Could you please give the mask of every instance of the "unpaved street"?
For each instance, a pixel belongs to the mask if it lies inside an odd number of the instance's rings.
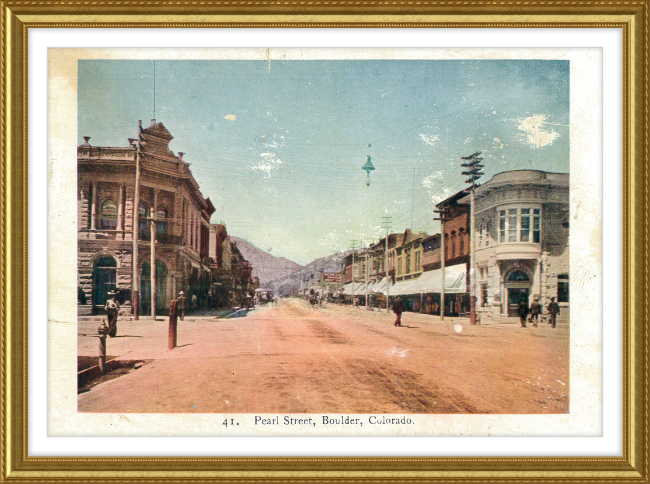
[[[281,300],[280,306],[256,308],[244,317],[225,319],[189,317],[179,323],[178,348],[167,352],[167,321],[119,321],[119,338],[108,339],[108,352],[124,359],[143,358],[152,362],[126,375],[98,385],[79,395],[78,408],[82,412],[293,413],[561,413],[569,411],[569,338],[566,323],[553,330],[549,325],[524,329],[517,324],[489,323],[471,327],[465,318],[439,322],[438,317],[404,313],[402,329],[393,326],[394,315],[329,304],[321,309],[311,308],[304,300]],[[97,339],[83,336],[84,327],[80,322],[79,354],[96,355]],[[96,331],[97,323],[87,323],[89,335],[91,327]]]

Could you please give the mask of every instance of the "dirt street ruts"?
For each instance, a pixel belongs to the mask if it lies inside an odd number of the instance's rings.
[[[436,317],[404,312],[402,328],[393,327],[393,314],[331,304],[318,309],[301,300],[285,299],[277,306],[259,307],[242,317],[227,319],[188,316],[178,327],[178,349],[167,351],[167,322],[120,321],[120,331],[132,338],[114,339],[109,342],[122,358],[144,358],[154,361],[124,376],[98,385],[78,397],[78,409],[82,412],[281,413],[418,413],[566,413],[569,408],[569,331],[566,325],[553,329],[546,324],[536,328],[521,328],[517,325],[493,323],[470,326],[466,318],[441,321]],[[79,354],[92,354],[96,345],[95,338],[79,336]]]

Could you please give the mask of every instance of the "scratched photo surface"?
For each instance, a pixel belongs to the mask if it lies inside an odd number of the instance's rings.
[[[569,274],[570,68],[569,60],[290,60],[268,56],[255,60],[79,60],[77,86],[77,412],[86,413],[252,414],[249,426],[406,426],[420,414],[565,414],[569,412],[570,284]],[[233,415],[218,423],[235,427],[241,422]]]

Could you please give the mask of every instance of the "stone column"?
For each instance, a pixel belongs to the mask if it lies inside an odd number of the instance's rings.
[[[96,230],[96,217],[97,193],[99,184],[98,182],[91,185],[92,192],[91,209],[91,221],[90,230]]]
[[[533,296],[536,295],[542,296],[542,279],[541,275],[542,269],[542,262],[541,257],[535,262],[537,262],[533,279],[532,290]]]

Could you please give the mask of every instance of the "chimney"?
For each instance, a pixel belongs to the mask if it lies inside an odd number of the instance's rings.
[[[141,130],[142,125],[142,121],[140,120],[138,120],[138,126]]]
[[[149,127],[154,127],[156,123],[156,120],[155,119],[151,119],[151,126]]]
[[[183,160],[183,155],[186,153],[182,152],[178,152],[178,158],[179,156],[180,160]]]

